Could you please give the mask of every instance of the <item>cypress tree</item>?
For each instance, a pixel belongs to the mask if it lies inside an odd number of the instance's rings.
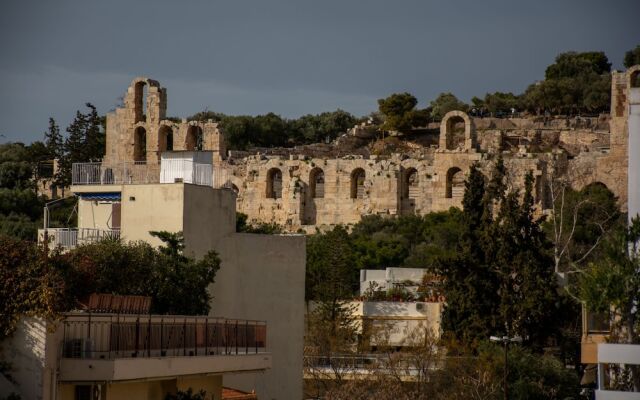
[[[49,118],[49,126],[48,130],[44,133],[45,141],[45,145],[48,155],[52,159],[59,159],[63,152],[63,148],[64,142],[58,126],[53,118]]]

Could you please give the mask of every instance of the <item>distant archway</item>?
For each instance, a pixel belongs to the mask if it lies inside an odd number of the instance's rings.
[[[134,132],[134,161],[138,162],[142,162],[146,161],[146,132],[145,128],[141,127],[137,127]]]
[[[282,173],[280,169],[276,168],[272,168],[267,172],[266,193],[267,198],[277,199],[282,198]]]
[[[185,149],[189,151],[203,151],[204,141],[203,132],[201,127],[194,125],[190,125],[187,131],[186,139],[185,144]]]
[[[463,173],[460,168],[454,167],[448,170],[446,178],[446,198],[458,198],[463,197],[464,193],[465,185],[465,178]]]
[[[134,86],[134,105],[135,123],[143,121],[146,121],[146,114],[148,90],[147,83],[146,81],[137,81]]]
[[[630,82],[630,87],[633,88],[640,88],[640,67],[636,67],[636,69],[631,71],[629,76]]]
[[[166,125],[160,126],[158,139],[159,141],[159,152],[169,151],[173,151],[173,143],[174,139],[172,127]]]
[[[417,170],[414,168],[409,168],[404,171],[403,177],[402,188],[402,199],[416,199],[419,195],[419,179]]]
[[[464,112],[460,111],[450,111],[443,117],[440,127],[440,148],[450,150],[475,148],[475,131],[473,122],[469,116]]]
[[[311,198],[324,198],[325,188],[325,182],[324,173],[322,169],[319,168],[315,168],[310,171],[309,182],[310,194]]]
[[[366,174],[365,176],[365,171],[361,168],[357,168],[351,172],[351,184],[350,197],[353,199],[363,199],[365,196],[365,192],[364,185]]]

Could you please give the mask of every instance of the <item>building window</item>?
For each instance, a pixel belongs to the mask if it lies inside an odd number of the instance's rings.
[[[418,173],[415,168],[410,168],[405,171],[403,185],[403,199],[415,199],[419,197],[419,182]]]
[[[366,175],[362,168],[356,168],[351,174],[351,190],[350,197],[353,199],[363,199],[365,194],[364,185]]]
[[[137,127],[134,133],[134,161],[142,162],[146,161],[146,130],[142,127]]]
[[[273,168],[268,171],[267,175],[266,196],[267,198],[278,199],[282,197],[282,172],[277,168]]]
[[[318,168],[314,168],[310,173],[309,183],[310,189],[310,193],[312,198],[324,198],[324,188],[325,184],[324,173],[322,169]]]
[[[160,128],[159,133],[159,152],[169,151],[173,151],[173,131],[170,127],[165,125]]]
[[[204,148],[204,141],[202,128],[198,126],[192,125],[188,129],[186,137],[185,149],[189,151],[202,151]]]
[[[459,198],[463,197],[465,188],[465,180],[463,172],[459,168],[455,167],[450,169],[447,173],[446,186],[446,198]]]

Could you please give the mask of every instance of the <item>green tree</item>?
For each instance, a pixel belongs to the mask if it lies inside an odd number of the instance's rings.
[[[443,327],[449,334],[466,343],[472,344],[494,334],[518,335],[525,338],[529,344],[540,348],[551,335],[558,335],[559,320],[563,311],[560,307],[563,303],[557,292],[553,261],[549,255],[550,246],[540,226],[540,222],[533,217],[533,178],[531,172],[526,176],[524,196],[521,201],[518,191],[507,191],[504,182],[504,165],[499,159],[488,184],[476,166],[471,168],[466,184],[463,202],[463,214],[465,230],[459,243],[459,251],[452,257],[440,260],[438,271],[444,278],[444,290],[447,301],[443,315]]]
[[[202,258],[197,260],[183,254],[183,245],[181,232],[173,234],[162,232],[157,234],[165,244],[159,249],[155,249],[145,242],[122,243],[114,240],[105,240],[101,242],[79,246],[66,255],[70,266],[65,280],[72,294],[79,299],[85,298],[92,293],[110,293],[126,295],[143,295],[152,297],[152,312],[161,314],[196,315],[207,314],[210,308],[211,293],[206,289],[214,282],[216,273],[220,266],[220,261],[216,253],[211,251]]]
[[[44,135],[45,139],[44,143],[47,151],[47,155],[48,155],[50,159],[59,159],[63,155],[64,147],[64,141],[58,126],[53,118],[49,118],[49,126],[47,130]]]
[[[56,176],[56,183],[62,187],[71,185],[71,176],[72,164],[76,163],[98,161],[104,156],[105,150],[105,146],[104,119],[99,116],[95,107],[91,103],[86,103],[86,107],[89,108],[89,112],[84,114],[79,111],[76,112],[76,116],[73,121],[66,130],[68,134],[64,144],[64,151],[60,158],[58,174]]]
[[[640,44],[633,49],[626,52],[624,56],[624,64],[625,68],[630,68],[635,65],[639,65],[640,63]]]
[[[468,105],[461,101],[454,95],[448,92],[439,94],[437,98],[430,103],[431,111],[431,117],[437,120],[439,120],[443,118],[445,114],[451,111],[457,110],[466,112],[469,108]]]
[[[553,211],[552,216],[542,225],[553,245],[553,251],[554,263],[556,272],[571,273],[581,270],[582,266],[598,257],[600,243],[614,227],[621,223],[621,214],[614,194],[602,184],[589,185],[578,191],[571,188],[568,181],[559,177],[552,177],[549,181],[549,194]]]
[[[384,122],[381,129],[393,131],[403,131],[408,130],[415,126],[423,125],[426,121],[424,117],[424,113],[420,113],[416,108],[418,102],[414,96],[406,92],[402,93],[396,93],[391,95],[386,98],[378,100],[379,112],[384,115]]]
[[[640,218],[636,217],[629,228],[619,232],[607,239],[601,257],[591,263],[580,276],[579,282],[580,296],[590,311],[598,312],[610,315],[613,328],[613,340],[625,343],[640,344],[640,311],[637,306],[640,302]],[[640,367],[631,366],[631,383],[635,391],[640,391]]]
[[[4,283],[0,288],[0,304],[2,304],[2,313],[0,313],[0,339],[10,335],[21,317],[37,315],[46,318],[55,318],[58,312],[68,308],[71,304],[65,294],[65,284],[62,273],[62,256],[57,252],[47,255],[45,251],[32,243],[0,235],[0,280]]]
[[[555,80],[563,78],[572,78],[577,76],[593,74],[600,75],[610,72],[611,64],[604,52],[566,52],[558,55],[555,60],[555,63],[548,66],[545,72],[545,79],[550,80]]]
[[[522,96],[523,106],[532,111],[540,112],[545,110],[557,113],[602,112],[608,110],[610,101],[610,69],[611,65],[603,52],[568,52],[559,54],[555,59],[555,63],[548,66],[545,72],[545,80],[530,85]]]

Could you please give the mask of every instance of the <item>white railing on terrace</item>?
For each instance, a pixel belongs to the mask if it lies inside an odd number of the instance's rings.
[[[213,187],[215,188],[230,187],[228,171],[222,168],[217,168],[210,164],[197,163],[190,160],[171,160],[163,163],[130,162],[112,163],[95,162],[85,163],[74,163],[72,167],[72,185],[100,185],[125,184],[172,183],[181,182]]]
[[[120,229],[110,229],[80,228],[48,228],[46,229],[39,229],[38,234],[38,242],[43,244],[46,239],[51,248],[61,247],[65,249],[70,249],[74,248],[80,244],[85,244],[94,243],[106,239],[120,239]]]

